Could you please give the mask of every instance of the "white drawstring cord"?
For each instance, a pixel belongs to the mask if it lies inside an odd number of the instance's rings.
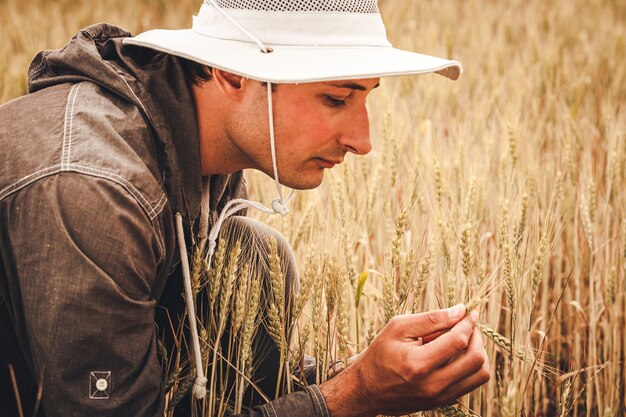
[[[290,212],[286,205],[293,194],[291,194],[289,198],[284,202],[277,198],[272,201],[272,208],[268,208],[260,203],[251,201],[246,199],[235,199],[228,202],[222,210],[218,219],[214,226],[212,227],[208,237],[209,244],[208,251],[206,258],[208,265],[211,265],[211,259],[215,252],[217,237],[224,221],[233,214],[247,207],[256,209],[266,214],[280,214],[281,216],[285,216]]]
[[[209,246],[206,257],[207,265],[211,265],[212,258],[215,252],[217,237],[224,221],[233,214],[247,207],[256,209],[267,214],[279,214],[285,217],[289,212],[287,204],[296,191],[292,189],[287,198],[283,199],[282,187],[279,181],[275,144],[273,109],[272,84],[267,81],[268,108],[271,154],[273,167],[274,179],[279,197],[273,200],[271,209],[259,203],[244,199],[235,199],[228,202],[224,207],[217,221],[213,226],[208,236]],[[188,260],[181,214],[176,213],[176,225],[182,265],[189,324],[191,331],[193,353],[195,358],[196,377],[192,392],[199,399],[206,397],[206,385],[208,381],[204,374],[195,311]],[[204,0],[209,3],[247,36],[258,45],[263,53],[272,53],[271,49],[266,47],[260,40],[244,28],[230,16],[213,0]],[[203,195],[203,210],[208,211],[210,196],[205,190],[206,195]],[[200,243],[200,250],[203,250],[207,238],[202,237]],[[208,222],[201,220],[201,226],[207,227]],[[205,229],[200,231],[201,236],[206,233]]]
[[[185,297],[187,302],[188,317],[190,325],[194,358],[196,369],[196,377],[192,392],[198,398],[203,398],[206,394],[206,387],[207,379],[204,374],[202,363],[200,346],[196,322],[195,308],[194,307],[188,258],[183,226],[182,217],[181,213],[176,213],[176,229],[180,253],[185,293]]]
[[[271,154],[272,158],[274,177],[275,183],[277,190],[281,203],[284,201],[282,192],[282,188],[279,181],[278,174],[277,162],[276,153],[275,138],[273,118],[273,107],[272,84],[269,82],[267,82],[268,108],[269,121],[270,139]],[[290,198],[294,191],[293,188],[288,199]]]
[[[248,31],[242,26],[233,18],[229,15],[219,6],[215,0],[206,0],[205,3],[209,3],[233,24],[260,47],[262,52],[267,53],[271,52],[271,49],[267,48],[258,38]]]

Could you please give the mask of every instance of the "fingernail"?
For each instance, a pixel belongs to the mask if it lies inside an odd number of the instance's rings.
[[[465,309],[465,305],[461,303],[450,308],[449,313],[451,318],[455,318],[459,317],[464,313]]]

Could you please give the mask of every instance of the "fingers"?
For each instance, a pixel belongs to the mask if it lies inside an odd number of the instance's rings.
[[[411,314],[394,317],[388,324],[386,330],[391,332],[401,337],[417,339],[419,337],[425,336],[451,328],[456,324],[464,317],[466,309],[463,304],[459,304],[451,308],[438,310],[415,314]]]
[[[484,384],[488,382],[490,378],[490,367],[488,361],[485,361],[482,367],[474,373],[443,390],[439,397],[443,403],[448,404],[454,403],[458,399]]]
[[[431,371],[441,367],[467,349],[478,318],[478,313],[474,311],[472,313],[459,322],[446,333],[419,348],[425,350],[419,353],[425,355],[429,358],[427,366]]]
[[[466,351],[457,356],[444,366],[438,370],[440,378],[446,381],[450,381],[450,385],[453,385],[457,382],[469,377],[481,369],[487,360],[487,356],[483,344],[483,339],[480,330],[475,328],[471,337]]]
[[[428,343],[435,339],[441,335],[444,334],[444,331],[438,331],[436,332],[422,337],[422,340],[424,344]]]

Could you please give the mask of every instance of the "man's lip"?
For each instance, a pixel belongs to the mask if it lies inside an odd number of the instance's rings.
[[[322,166],[326,168],[330,168],[334,167],[334,166],[342,163],[343,161],[342,159],[334,160],[330,160],[323,158],[317,157],[316,159],[320,162]]]

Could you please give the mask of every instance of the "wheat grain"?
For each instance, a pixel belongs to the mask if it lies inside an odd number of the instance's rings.
[[[450,269],[452,262],[450,251],[447,242],[447,233],[445,224],[441,219],[438,223],[440,234],[440,243],[443,257],[445,264],[446,270]]]
[[[300,316],[305,305],[309,300],[313,293],[313,288],[315,284],[317,270],[313,263],[313,256],[309,253],[305,262],[304,273],[301,279],[301,288],[299,292],[295,297],[294,306],[292,314],[292,324],[295,324]]]
[[[515,247],[515,253],[518,254],[520,246],[522,241],[522,237],[525,230],[527,221],[528,201],[528,193],[523,193],[521,201],[521,212],[519,221],[515,229],[514,237]]]
[[[380,164],[375,167],[373,176],[372,176],[368,190],[366,208],[367,206],[367,212],[370,213],[373,211],[374,204],[377,200],[380,184],[382,174],[384,170],[384,165]]]
[[[415,250],[411,249],[407,258],[405,265],[401,268],[400,283],[400,291],[398,297],[398,301],[399,305],[404,304],[408,298],[410,290],[414,281],[414,271],[416,260]]]
[[[616,279],[617,271],[615,267],[612,267],[610,272],[606,289],[606,301],[609,307],[611,307],[615,304],[616,300]]]
[[[383,278],[383,300],[384,320],[386,324],[390,319],[396,315],[396,308],[397,304],[395,288],[395,281],[390,274],[385,274]]]
[[[517,147],[517,138],[513,127],[509,124],[507,127],[509,152],[509,156],[511,160],[512,166],[516,166],[519,157]]]
[[[457,280],[456,276],[452,271],[448,271],[446,278],[446,292],[447,306],[450,307],[457,304]]]
[[[325,294],[326,292],[326,304],[327,310],[331,316],[334,314],[336,308],[337,296],[337,292],[339,285],[340,275],[340,271],[335,258],[331,258],[326,266],[328,267],[325,273],[326,277]]]
[[[192,269],[192,291],[193,299],[196,299],[199,290],[201,286],[201,278],[204,272],[203,257],[199,250],[195,250],[193,254],[193,258],[191,267]]]
[[[472,237],[472,223],[465,223],[462,228],[461,238],[460,243],[460,249],[462,257],[462,271],[467,280],[469,278],[472,266],[472,262],[473,256],[471,239]]]
[[[516,302],[517,298],[515,285],[513,275],[511,252],[508,242],[505,241],[502,250],[503,257],[502,264],[502,269],[504,278],[506,295],[508,304],[511,311],[512,317],[515,317],[516,311]]]
[[[239,256],[241,252],[241,242],[239,239],[235,244],[235,245],[230,255],[226,269],[225,279],[222,280],[222,287],[220,293],[220,302],[218,315],[220,322],[220,328],[222,328],[226,322],[231,310],[231,301],[233,289],[237,277]]]
[[[476,179],[473,175],[470,180],[470,184],[468,193],[465,201],[464,218],[465,223],[470,223],[473,216],[473,209],[475,204],[476,192]]]
[[[609,192],[608,190],[609,201],[612,202],[615,194],[616,187],[620,180],[619,175],[620,175],[619,164],[619,158],[618,153],[614,148],[610,154],[608,172],[608,182]]]
[[[217,251],[210,270],[205,263],[205,267],[208,271],[208,282],[209,288],[207,293],[209,297],[209,304],[211,307],[214,305],[221,288],[221,276],[225,261],[226,245],[227,247],[226,241],[220,238]]]
[[[545,231],[541,238],[536,251],[535,257],[531,271],[532,281],[532,304],[534,304],[538,288],[541,281],[542,273],[542,268],[548,245],[548,240],[547,235]]]
[[[415,289],[413,297],[414,297],[413,307],[412,311],[417,313],[417,305],[421,297],[430,273],[431,263],[433,255],[433,250],[429,247],[425,257],[422,260],[418,269],[418,275]]]
[[[248,296],[249,269],[250,267],[247,263],[241,270],[237,282],[237,290],[235,296],[235,306],[233,312],[233,321],[232,328],[234,333],[238,333],[243,323],[245,307]]]
[[[497,332],[495,330],[480,323],[477,323],[476,326],[480,331],[497,345],[507,353],[509,354],[513,351],[513,355],[519,359],[531,365],[534,362],[535,358],[533,354],[522,349],[517,347],[513,350],[511,341]]]
[[[348,297],[345,289],[344,280],[340,279],[337,292],[338,294],[337,328],[337,334],[339,353],[340,357],[344,362],[348,356],[347,351],[349,335],[349,308]]]
[[[554,200],[555,198],[556,205],[560,207],[562,205],[562,201],[564,188],[564,173],[560,170],[556,172],[555,196]]]
[[[391,265],[394,276],[400,269],[400,261],[402,245],[402,238],[408,228],[408,214],[406,210],[402,210],[396,221],[394,238],[392,242],[392,248]]]
[[[391,131],[391,113],[387,111],[385,114],[383,128],[383,135],[386,146],[389,159],[388,168],[389,170],[390,186],[393,189],[396,185],[398,173],[398,146],[397,141]]]
[[[597,206],[596,204],[597,192],[597,186],[595,180],[591,178],[588,191],[589,197],[589,209],[588,207],[589,214],[589,218],[591,224],[595,223]]]
[[[438,204],[441,209],[442,205],[444,194],[444,189],[442,176],[439,164],[439,162],[435,160],[433,164],[433,169],[435,185],[435,191]]]

